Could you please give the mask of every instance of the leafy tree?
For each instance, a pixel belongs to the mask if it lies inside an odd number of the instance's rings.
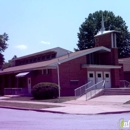
[[[8,41],[8,36],[5,32],[3,35],[0,35],[0,68],[1,68],[4,62],[4,57],[2,53],[3,52],[4,52],[7,47],[8,46],[6,42]]]
[[[82,23],[80,29],[79,27],[78,40],[79,38],[78,42],[77,47],[78,45],[78,49],[75,49],[75,51],[82,50],[94,47],[95,45],[94,40],[94,36],[100,31],[101,27],[102,13],[103,15],[105,28],[106,32],[108,30],[115,30],[120,31],[120,34],[117,34],[117,44],[119,56],[119,58],[127,57],[130,56],[130,32],[128,31],[128,27],[126,25],[125,21],[119,16],[115,16],[113,12],[105,11],[96,11],[96,12],[92,14],[90,13],[88,17],[88,18],[85,19],[85,22]]]
[[[12,59],[7,62],[4,62],[2,66],[2,69],[4,69],[14,66],[13,60],[17,58],[17,56],[15,54]]]

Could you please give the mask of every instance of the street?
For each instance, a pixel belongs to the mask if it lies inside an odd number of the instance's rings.
[[[0,130],[119,130],[117,126],[118,121],[122,118],[127,121],[130,120],[130,113],[121,114],[117,114],[99,115],[80,115],[62,114],[57,114],[40,112],[30,111],[17,110],[7,109],[0,108]]]

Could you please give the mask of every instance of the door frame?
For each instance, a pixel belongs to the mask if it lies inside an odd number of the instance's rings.
[[[107,88],[111,88],[111,73],[112,72],[104,71],[104,80],[107,80],[105,78],[106,78],[105,74],[109,73],[110,85],[110,87]],[[106,84],[105,83],[105,85],[106,85]],[[106,86],[105,87],[106,89]]]
[[[103,75],[103,71],[96,71],[96,73],[95,77],[96,83],[100,81],[97,81],[98,76],[97,75],[99,72],[101,74],[102,80],[104,79]]]
[[[95,72],[93,71],[87,71],[87,75],[88,81],[89,83],[89,74],[92,73],[93,73],[94,83],[92,84],[95,84]]]
[[[29,78],[31,77],[27,78],[28,89],[28,93],[31,94],[31,78]]]

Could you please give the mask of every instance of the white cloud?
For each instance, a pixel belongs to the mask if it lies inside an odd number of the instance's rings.
[[[26,50],[27,48],[27,46],[23,44],[19,44],[21,45],[16,45],[15,48],[22,50]]]
[[[50,42],[45,41],[41,41],[41,43],[46,45],[50,45]]]

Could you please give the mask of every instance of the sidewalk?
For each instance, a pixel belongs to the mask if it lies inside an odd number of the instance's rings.
[[[13,108],[21,109],[21,105],[22,107],[22,109],[42,111],[45,112],[63,113],[74,114],[99,114],[103,113],[107,114],[112,113],[117,113],[130,112],[130,104],[122,104],[124,103],[129,100],[130,100],[130,96],[129,95],[126,95],[122,96],[102,96],[92,99],[88,101],[82,100],[72,100],[67,102],[59,103],[40,102],[26,101],[16,101],[10,100],[0,100],[0,107]],[[30,105],[34,106],[33,108],[29,108],[28,106]],[[9,106],[12,102],[13,104],[13,106]],[[17,104],[22,104],[20,105],[15,105]],[[36,107],[37,105],[38,107],[38,108]],[[4,105],[5,104],[7,105]]]

